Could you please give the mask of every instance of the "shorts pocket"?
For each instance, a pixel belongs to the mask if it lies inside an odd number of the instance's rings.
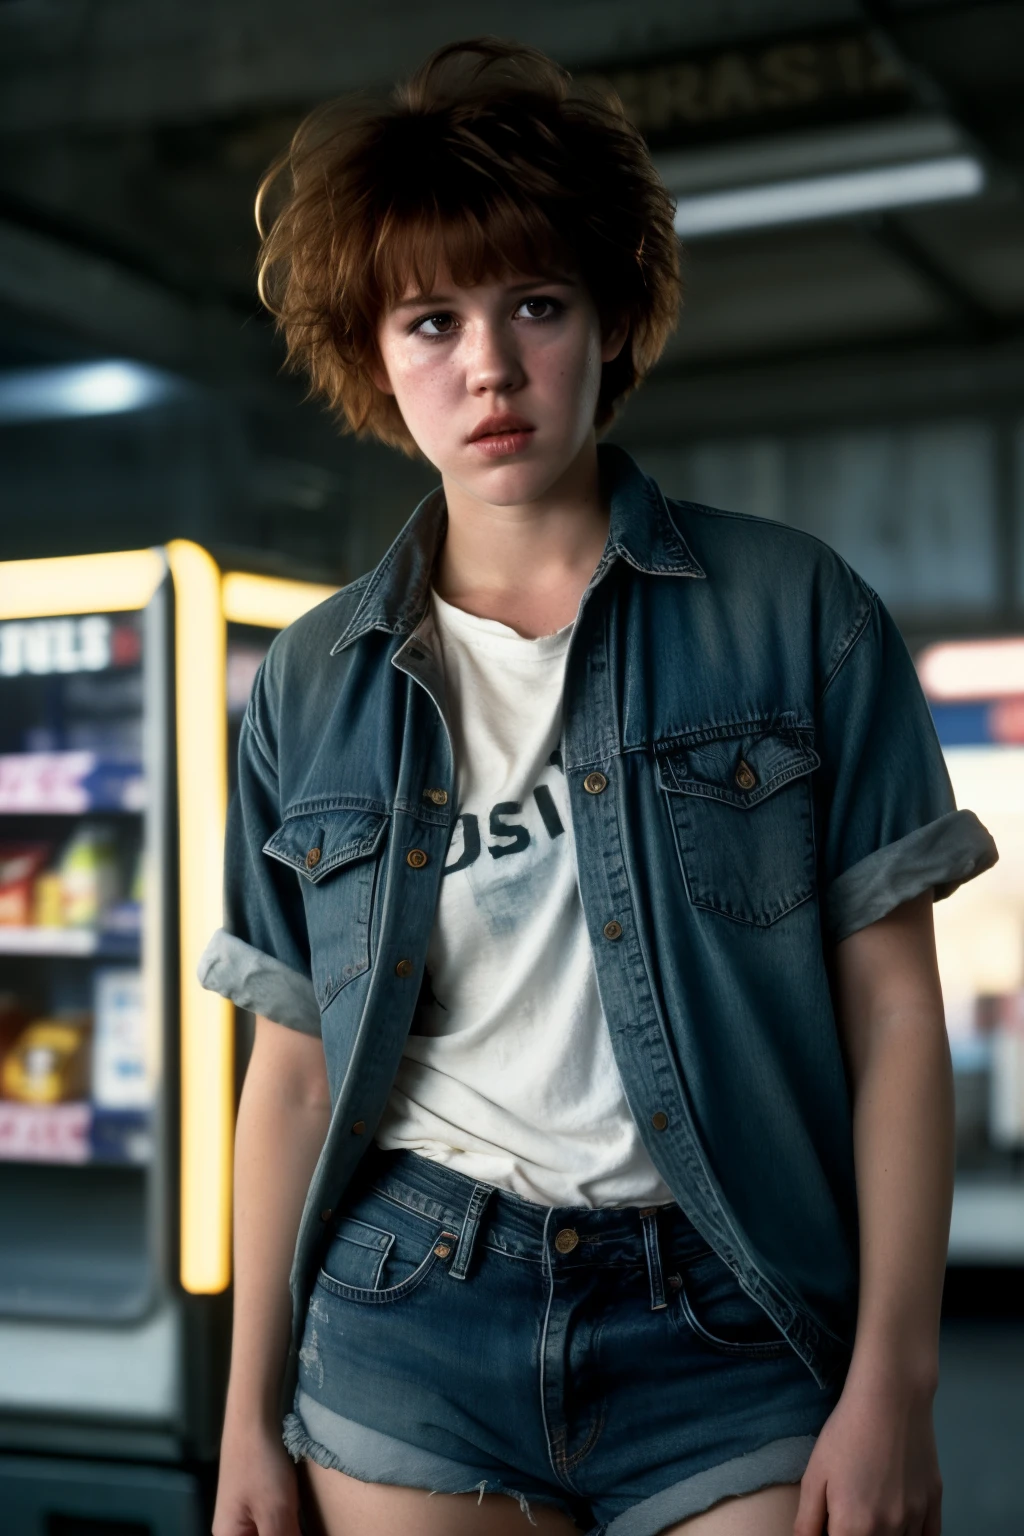
[[[357,1215],[348,1212],[335,1222],[316,1282],[333,1295],[354,1301],[373,1304],[395,1302],[412,1293],[436,1267],[452,1256],[457,1238],[442,1223],[397,1206],[372,1193],[356,1202]]]
[[[732,1271],[714,1252],[708,1252],[692,1261],[679,1276],[678,1297],[679,1314],[691,1332],[700,1342],[721,1353],[765,1357],[781,1356],[790,1351],[791,1346],[763,1308],[743,1291]]]
[[[815,887],[815,859],[810,775],[821,761],[808,740],[809,730],[776,722],[748,724],[658,751],[659,783],[666,800],[678,854],[691,904],[751,925],[769,926],[813,895]]]

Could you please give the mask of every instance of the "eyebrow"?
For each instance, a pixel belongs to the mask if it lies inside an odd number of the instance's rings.
[[[428,307],[439,307],[456,302],[458,290],[453,293],[425,293],[415,294],[393,306],[393,311],[398,311]],[[563,275],[552,275],[544,277],[539,276],[523,282],[509,285],[507,291],[511,295],[549,285],[574,286],[575,280],[567,274]]]

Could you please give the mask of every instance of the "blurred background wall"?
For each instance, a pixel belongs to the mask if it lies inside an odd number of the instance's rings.
[[[0,560],[123,549],[193,538],[226,562],[336,585],[372,566],[435,476],[427,466],[346,437],[281,369],[281,350],[255,300],[253,196],[260,174],[308,108],[329,95],[388,84],[440,43],[486,30],[539,45],[577,72],[611,79],[649,142],[677,203],[687,282],[686,312],[660,366],[611,431],[672,494],[792,523],[829,541],[881,592],[917,655],[935,644],[1012,637],[1024,627],[1024,5],[1013,0],[515,0],[314,4],[260,0],[0,0]],[[940,1413],[951,1536],[999,1536],[1024,1530],[1020,1437],[1024,1429],[1024,1183],[1024,1057],[1012,1054],[1024,1029],[1024,712],[991,704],[1024,697],[1024,663],[996,682],[997,649],[968,688],[936,683],[932,698],[954,775],[1003,844],[1003,863],[974,906],[948,907],[943,965],[958,1081],[960,1164]]]

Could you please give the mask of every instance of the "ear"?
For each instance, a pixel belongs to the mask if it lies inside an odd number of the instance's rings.
[[[601,359],[603,364],[609,363],[618,357],[629,335],[630,326],[628,318],[620,317],[611,324],[602,336]]]

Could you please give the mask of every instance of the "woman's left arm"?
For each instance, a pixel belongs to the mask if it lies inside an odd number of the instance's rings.
[[[829,1536],[938,1536],[941,1524],[941,1489],[931,1405],[937,1385],[939,1320],[952,1197],[954,1162],[953,1080],[934,946],[931,889],[843,940],[836,949],[840,1025],[853,1097],[854,1146],[860,1229],[860,1293],[854,1353],[842,1396],[821,1434],[804,1475],[794,1536],[822,1536],[827,1516]]]

